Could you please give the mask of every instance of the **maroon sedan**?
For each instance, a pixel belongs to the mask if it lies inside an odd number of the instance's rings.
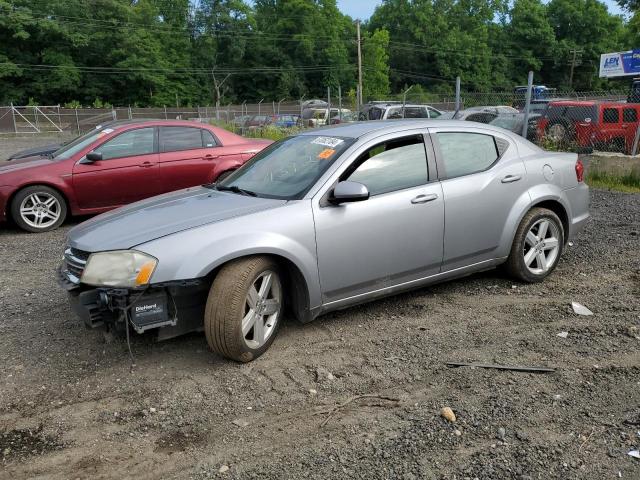
[[[97,214],[144,198],[179,189],[214,182],[227,175],[269,144],[268,140],[248,139],[219,128],[195,122],[173,120],[118,121],[98,128],[63,146],[52,154],[0,162],[0,221],[12,218],[19,227],[31,232],[41,232],[57,228],[69,213],[73,215]]]

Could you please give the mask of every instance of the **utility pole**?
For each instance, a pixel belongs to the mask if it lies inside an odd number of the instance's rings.
[[[573,79],[574,73],[574,69],[575,67],[580,65],[581,63],[581,59],[577,58],[578,54],[582,54],[584,50],[579,50],[575,48],[569,51],[573,53],[572,59],[570,63],[571,68],[570,71],[569,88],[572,88]]]
[[[360,23],[360,19],[356,20],[357,38],[357,44],[358,66],[358,84],[357,107],[358,112],[362,104],[363,89],[362,84],[362,59],[361,42]]]

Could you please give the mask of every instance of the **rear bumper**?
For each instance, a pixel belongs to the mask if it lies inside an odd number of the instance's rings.
[[[590,217],[589,210],[589,188],[585,183],[581,183],[576,187],[569,189],[564,192],[569,202],[571,209],[570,227],[567,241],[572,240],[583,230]]]

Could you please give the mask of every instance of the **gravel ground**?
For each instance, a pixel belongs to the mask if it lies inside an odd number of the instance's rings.
[[[55,284],[53,272],[61,256],[65,233],[71,225],[47,234],[29,235],[3,224],[0,233],[0,479],[43,478],[310,479],[347,478],[370,479],[563,479],[640,478],[640,460],[626,454],[640,443],[640,196],[592,191],[592,221],[566,252],[556,272],[541,285],[516,284],[492,271],[327,315],[308,325],[286,322],[269,352],[256,361],[240,366],[209,353],[204,335],[194,334],[158,344],[142,336],[132,340],[135,365],[130,362],[125,341],[85,329],[70,311],[64,293]],[[495,370],[445,367],[446,360],[557,367],[556,373],[538,374]],[[569,306],[575,300],[593,310],[594,316],[576,316]],[[457,420],[450,424],[439,415],[445,405],[454,410]]]

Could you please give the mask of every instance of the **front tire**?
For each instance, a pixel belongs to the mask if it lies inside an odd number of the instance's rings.
[[[521,281],[529,283],[535,283],[543,281],[557,267],[564,245],[564,230],[561,221],[553,211],[542,208],[533,208],[523,218],[516,233],[508,259],[505,265],[507,272],[513,277]]]
[[[206,305],[204,324],[207,341],[211,350],[227,358],[241,362],[248,362],[262,355],[269,347],[274,340],[281,323],[284,310],[284,298],[280,270],[276,262],[267,257],[250,257],[233,261],[223,266],[213,282]]]
[[[65,200],[59,192],[49,187],[41,185],[37,185],[22,189],[15,196],[11,205],[11,214],[14,221],[20,228],[29,232],[38,233],[53,230],[59,227],[65,220],[67,213],[67,208]]]

